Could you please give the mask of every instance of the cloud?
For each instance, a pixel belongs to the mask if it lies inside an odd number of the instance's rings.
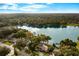
[[[77,10],[69,10],[63,11],[65,10],[60,10],[54,11],[56,10],[50,10],[52,11],[47,12],[49,11],[44,11],[39,13],[79,13],[79,11]]]
[[[33,9],[44,8],[48,6],[43,5],[35,5],[37,4],[33,5],[27,6],[27,8]]]
[[[9,10],[17,10],[18,9],[16,4],[5,4],[2,6],[0,6],[0,9]]]
[[[40,10],[40,9],[47,8],[47,5],[39,4],[27,4],[29,5],[26,4],[22,6],[19,5],[15,3],[6,3],[8,4],[4,4],[3,6],[0,6],[0,9],[4,10],[8,10],[6,11],[10,10],[17,11],[30,12],[36,12]],[[22,5],[22,4],[21,3],[21,5]]]
[[[26,11],[37,11],[43,8],[46,8],[48,6],[44,5],[33,4],[28,6],[24,7],[26,6],[19,8],[19,10]]]

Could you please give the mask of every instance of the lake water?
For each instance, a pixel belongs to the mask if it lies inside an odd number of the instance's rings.
[[[53,39],[49,42],[52,43],[58,43],[62,40],[68,38],[74,41],[77,41],[77,39],[79,35],[79,27],[69,26],[68,26],[65,28],[52,28],[54,27],[50,28],[49,27],[45,28],[38,28],[25,26],[18,26],[18,28],[25,29],[30,31],[34,33],[35,35],[40,34],[44,34],[49,36]]]

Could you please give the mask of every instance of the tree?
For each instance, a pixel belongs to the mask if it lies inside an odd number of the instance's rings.
[[[15,32],[15,37],[18,38],[25,38],[26,36],[26,32],[22,30],[19,30],[16,34]]]
[[[50,39],[51,41],[51,37],[41,34],[42,35],[38,35],[38,37],[39,37],[41,42],[47,42],[48,43]]]
[[[38,44],[36,43],[29,43],[28,48],[29,46],[29,50],[33,51],[31,52],[35,51],[35,49]]]
[[[54,50],[54,46],[53,45],[49,45],[48,48],[48,53],[52,54],[53,50]]]
[[[60,43],[60,46],[71,46],[76,47],[77,44],[71,40],[69,39],[64,39],[66,40],[62,40]]]
[[[60,42],[59,53],[60,51],[59,55],[64,56],[78,56],[79,55],[79,51],[76,47],[77,43],[76,45],[76,42],[73,42],[73,41],[69,39],[64,39],[66,40],[63,40]]]
[[[79,37],[77,39],[79,42]]]
[[[60,50],[61,53],[59,54],[62,56],[79,56],[79,50],[77,48],[73,47],[62,47]]]
[[[27,42],[26,39],[18,39],[16,42],[16,44],[14,46],[19,49],[21,50],[24,49],[25,46],[27,46]]]

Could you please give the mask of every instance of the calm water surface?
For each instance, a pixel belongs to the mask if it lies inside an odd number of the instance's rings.
[[[66,38],[68,38],[74,41],[76,41],[78,36],[79,36],[79,27],[69,26],[68,26],[65,28],[52,28],[54,27],[50,28],[49,27],[47,28],[37,28],[25,26],[18,26],[18,28],[25,29],[30,31],[34,33],[35,35],[40,34],[44,34],[49,36],[53,39],[49,42],[51,43],[55,42],[53,43],[58,43],[62,40]]]

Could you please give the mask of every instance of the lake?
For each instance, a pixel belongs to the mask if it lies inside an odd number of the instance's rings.
[[[49,43],[58,43],[62,40],[68,38],[74,41],[77,41],[77,39],[79,35],[79,27],[75,26],[77,27],[72,26],[68,26],[64,28],[59,27],[61,28],[53,28],[55,27],[49,28],[51,27],[43,28],[39,28],[26,26],[18,26],[18,28],[25,29],[30,31],[34,34],[36,35],[39,34],[44,34],[49,36],[53,39],[49,41],[51,42]]]

